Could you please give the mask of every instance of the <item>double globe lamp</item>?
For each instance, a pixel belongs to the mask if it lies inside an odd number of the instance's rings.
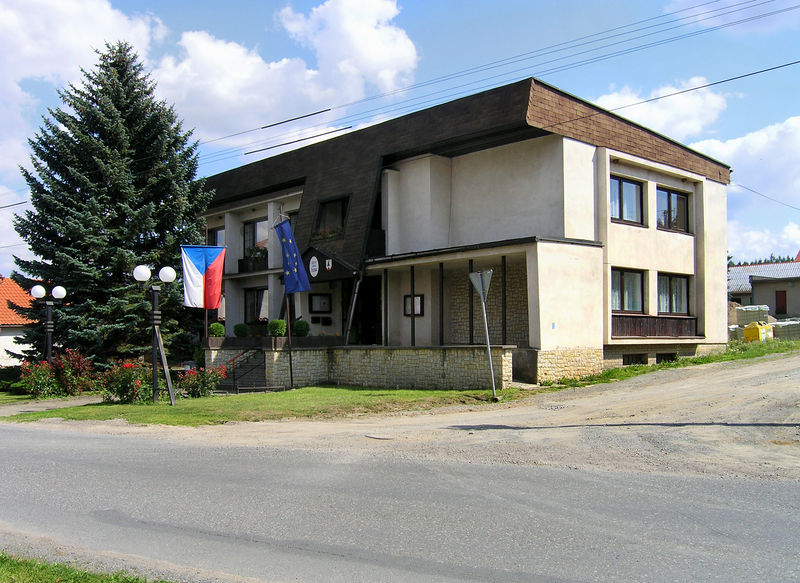
[[[45,300],[46,310],[46,315],[45,332],[46,340],[45,344],[46,348],[46,359],[48,363],[52,363],[52,336],[54,328],[52,320],[52,308],[54,304],[54,300]],[[35,299],[40,300],[46,296],[46,290],[44,286],[40,285],[35,285],[31,290],[31,294]],[[66,295],[66,291],[64,287],[60,286],[54,286],[51,291],[51,297],[55,300],[62,300]]]
[[[159,343],[159,328],[161,321],[161,313],[159,307],[159,296],[160,286],[155,284],[150,286],[153,294],[152,299],[152,324],[153,328],[152,349],[153,393],[153,400],[155,404],[158,399],[158,367]],[[151,272],[150,268],[144,265],[137,265],[133,271],[133,276],[135,280],[145,285],[151,278]],[[172,283],[176,278],[176,273],[174,269],[169,266],[162,267],[158,274],[158,279],[164,283]],[[164,374],[169,374],[166,370]]]

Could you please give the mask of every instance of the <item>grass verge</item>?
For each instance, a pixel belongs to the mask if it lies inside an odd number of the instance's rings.
[[[178,400],[174,408],[167,403],[127,405],[111,404],[98,404],[19,414],[4,419],[11,421],[30,421],[57,417],[69,420],[100,420],[121,419],[133,424],[156,424],[190,426],[209,425],[240,421],[259,421],[292,418],[331,418],[364,414],[376,414],[399,411],[431,409],[449,405],[478,405],[491,402],[491,391],[457,391],[384,389],[353,387],[309,387],[286,392]],[[652,365],[636,365],[607,370],[600,374],[576,379],[563,379],[556,383],[542,383],[541,391],[555,391],[568,388],[616,381],[663,369],[758,357],[770,354],[800,351],[800,341],[775,340],[770,342],[756,343],[731,342],[723,353],[679,360]],[[530,391],[510,387],[498,393],[504,401],[518,400],[530,395]]]
[[[27,401],[32,399],[30,395],[22,394],[17,394],[5,391],[0,391],[0,405],[12,404],[19,402]]]
[[[459,391],[384,389],[338,386],[334,387],[308,387],[285,392],[249,394],[178,400],[173,408],[168,403],[125,405],[104,403],[14,415],[5,419],[12,421],[30,421],[58,417],[68,420],[98,420],[121,419],[134,424],[157,424],[191,426],[207,425],[238,421],[258,421],[288,418],[330,418],[363,414],[372,414],[411,410],[422,410],[449,405],[477,405],[491,402],[492,390]],[[514,400],[527,396],[528,392],[511,388],[497,393],[505,400]]]
[[[0,581],[19,583],[148,583],[145,579],[121,573],[113,574],[96,574],[62,565],[45,563],[37,560],[25,559],[13,557],[0,551]],[[153,581],[150,583],[168,583],[165,581]]]

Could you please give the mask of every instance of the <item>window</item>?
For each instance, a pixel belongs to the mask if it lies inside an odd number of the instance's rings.
[[[623,354],[623,366],[638,365],[648,365],[648,354],[639,353],[637,354]]]
[[[612,269],[612,310],[626,312],[643,312],[643,281],[642,272],[619,269]]]
[[[415,294],[413,297],[413,316],[424,316],[424,296]],[[404,295],[404,316],[412,316],[412,296],[409,294]]]
[[[309,309],[310,313],[332,313],[332,307],[331,294],[313,294],[309,294]]]
[[[624,178],[612,176],[610,180],[610,197],[611,219],[617,221],[639,224],[643,224],[642,201],[642,183]]]
[[[688,277],[681,276],[658,274],[658,309],[659,313],[683,314],[688,314]]]
[[[225,246],[225,235],[224,228],[219,227],[217,228],[209,228],[207,232],[206,244],[213,246]]]
[[[343,197],[338,199],[321,202],[319,206],[316,225],[314,235],[318,237],[329,237],[338,236],[343,233],[348,207],[349,197]]]
[[[255,221],[247,222],[243,224],[243,247],[245,256],[253,256],[256,249],[262,249],[266,251],[269,231],[267,219],[263,219]]]
[[[688,195],[659,187],[657,190],[657,220],[658,228],[682,232],[689,232],[688,215]]]
[[[244,322],[250,324],[268,320],[268,292],[267,288],[250,288],[244,290],[244,301],[245,305]]]

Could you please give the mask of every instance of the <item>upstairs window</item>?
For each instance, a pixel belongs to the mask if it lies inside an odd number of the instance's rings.
[[[689,232],[688,211],[688,196],[687,194],[674,191],[659,187],[657,190],[657,224],[660,229],[682,232]]]
[[[341,236],[343,233],[348,209],[349,197],[343,197],[335,199],[321,202],[319,205],[317,219],[314,232],[315,236],[320,238]]]
[[[220,227],[218,228],[208,228],[207,235],[206,244],[213,246],[225,246],[225,233],[224,228]]]
[[[265,219],[243,223],[243,248],[246,257],[257,255],[262,255],[266,254],[269,231],[268,221]]]
[[[621,312],[630,312],[643,313],[643,277],[642,272],[636,271],[612,268],[612,298],[611,303],[612,311]]]
[[[668,314],[688,314],[688,298],[689,282],[688,277],[682,276],[658,274],[658,309],[659,313]]]
[[[642,199],[643,184],[639,182],[615,176],[611,176],[610,183],[610,197],[611,219],[617,221],[638,224],[643,224]]]

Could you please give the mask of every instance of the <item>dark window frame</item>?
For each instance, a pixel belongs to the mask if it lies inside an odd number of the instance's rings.
[[[259,317],[263,307],[263,302],[267,301],[268,293],[268,287],[264,286],[262,287],[244,288],[243,292],[244,307],[243,322],[250,324],[256,324],[263,321]]]
[[[689,208],[690,210],[689,201],[690,197],[689,193],[678,191],[667,187],[657,186],[656,200],[657,228],[660,230],[682,233],[691,233],[690,229]],[[685,225],[675,225],[673,217],[676,210],[672,207],[676,204],[673,198],[684,200],[684,207],[685,211],[684,216]],[[667,208],[662,210],[659,206],[660,198],[659,193],[667,193]],[[669,225],[665,225],[661,215],[663,210],[667,211],[665,216],[669,217]]]
[[[611,272],[612,284],[612,313],[623,314],[645,314],[645,272],[641,270],[622,268],[612,268]],[[634,274],[640,277],[640,288],[641,310],[628,310],[624,309],[625,303],[625,293],[624,274]],[[620,309],[615,309],[613,306],[614,280],[614,273],[620,273]]]
[[[206,244],[214,246],[224,246],[224,233],[225,229],[223,225],[219,227],[207,228],[206,239]],[[220,243],[218,240],[218,234],[223,232],[223,241]]]
[[[347,220],[350,208],[350,194],[338,196],[318,201],[316,217],[314,224],[313,238],[336,238],[343,237],[346,229]],[[323,227],[322,223],[325,218],[325,210],[328,205],[333,205],[341,202],[342,206],[340,212],[341,216],[339,225],[331,229]]]
[[[611,175],[609,181],[609,215],[612,222],[636,226],[646,226],[644,200],[645,183],[641,181],[636,180],[616,175]],[[624,218],[626,214],[625,209],[624,184],[628,183],[637,187],[638,193],[638,210],[639,220],[632,220]],[[619,216],[613,216],[614,201],[615,199],[619,210]],[[617,181],[616,192],[614,186],[614,181]]]
[[[658,315],[681,315],[686,316],[690,315],[690,301],[691,297],[690,276],[677,274],[665,273],[658,273],[657,278],[657,293],[659,302],[658,305]],[[674,295],[673,293],[675,280],[681,280],[685,282],[686,296],[686,311],[682,312],[676,311],[673,302]],[[669,282],[669,290],[668,294],[669,302],[669,311],[661,311],[660,298],[660,282],[661,278],[668,278]]]
[[[258,241],[257,236],[257,224],[262,223],[266,225],[267,239],[269,235],[269,223],[266,217],[250,220],[242,222],[242,234],[243,252],[244,256],[253,255],[253,248],[263,249],[263,253],[267,253],[267,246],[260,247],[257,245]]]

